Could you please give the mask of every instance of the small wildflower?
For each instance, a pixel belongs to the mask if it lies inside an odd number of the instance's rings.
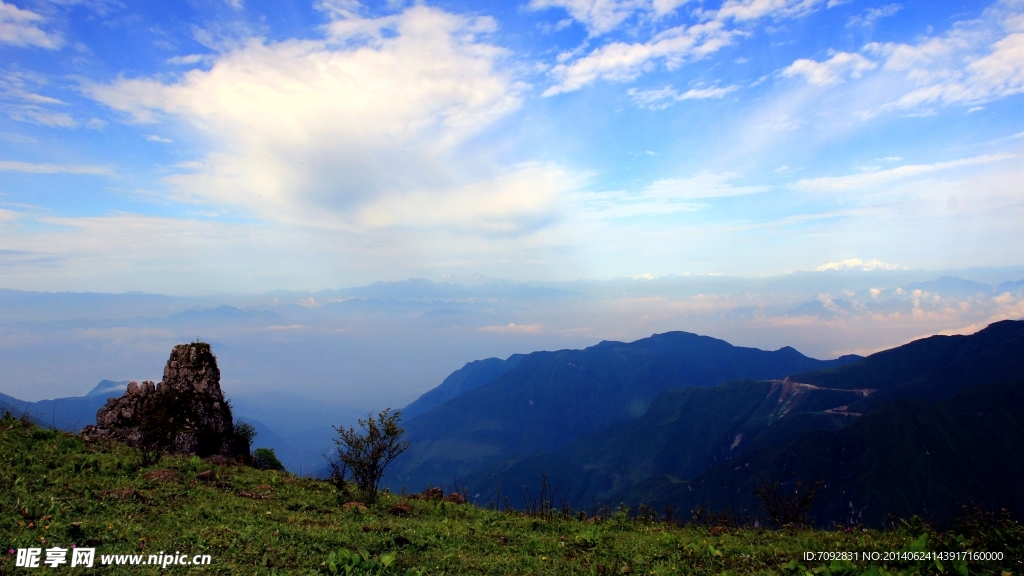
[[[14,553],[15,555],[15,551],[12,547],[10,550],[9,548],[9,554],[13,555]]]

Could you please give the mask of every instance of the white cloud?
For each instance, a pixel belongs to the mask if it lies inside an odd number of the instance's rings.
[[[543,92],[544,97],[574,91],[601,79],[622,82],[634,79],[642,73],[650,61],[663,60],[668,69],[678,69],[686,60],[698,60],[732,43],[734,33],[725,29],[721,21],[711,21],[689,26],[675,27],[659,34],[647,43],[635,43],[613,42],[602,46],[569,64],[558,64],[549,72],[558,82]]]
[[[674,13],[678,8],[687,4],[692,0],[651,0],[651,7],[655,18],[657,18]]]
[[[519,334],[537,334],[541,332],[544,326],[537,324],[529,324],[525,325],[512,323],[507,324],[509,325],[488,326],[480,328],[479,331],[484,332]]]
[[[533,10],[541,10],[553,8],[563,8],[575,20],[583,24],[593,37],[610,32],[634,16],[656,19],[675,12],[679,8],[692,0],[531,0],[526,8]]]
[[[920,36],[908,43],[870,42],[857,51],[831,52],[824,61],[801,58],[782,70],[779,76],[801,78],[811,85],[831,86],[846,82],[851,85],[829,92],[829,101],[823,101],[817,116],[823,118],[834,115],[836,108],[846,111],[834,127],[845,131],[856,122],[895,112],[911,116],[936,115],[941,107],[963,106],[967,109],[1024,92],[1024,3],[1019,0],[997,0],[978,17],[954,22],[945,32]],[[863,12],[854,23],[862,23],[896,13],[898,5],[889,4]],[[786,98],[807,99],[810,92],[795,91],[787,93]]]
[[[566,262],[544,263],[551,250],[543,241],[515,238],[499,233],[482,239],[445,227],[426,230],[393,227],[352,232],[246,221],[206,215],[199,217],[153,217],[122,213],[94,217],[35,217],[27,213],[0,227],[0,240],[5,250],[38,255],[15,265],[7,261],[0,268],[0,281],[4,286],[34,289],[56,289],[121,291],[130,290],[186,294],[338,287],[411,276],[436,277],[445,272],[481,270],[529,277],[549,268],[568,275]]]
[[[834,192],[867,189],[895,181],[945,170],[970,166],[989,164],[1014,159],[1021,159],[1020,155],[1006,154],[993,154],[931,164],[906,165],[890,169],[843,176],[813,178],[800,180],[793,185],[795,189],[803,191]]]
[[[729,173],[714,174],[710,173],[705,173],[689,178],[660,179],[645,187],[645,191],[651,198],[700,199],[744,195],[767,191],[771,187],[763,186],[733,186],[729,181],[739,178],[741,174]]]
[[[891,43],[869,43],[864,47],[864,51],[870,54],[885,58],[884,69],[892,71],[906,71],[932,64],[937,61],[948,60],[955,52],[968,50],[974,42],[970,36],[956,30],[945,37],[928,37],[923,39],[915,45]]]
[[[173,140],[153,134],[151,134],[144,137],[147,141],[163,143],[173,143]]]
[[[20,9],[16,6],[0,1],[0,43],[23,47],[39,47],[47,49],[57,49],[63,45],[63,40],[59,34],[48,33],[38,26],[45,22],[45,18],[39,14],[28,10]]]
[[[178,65],[191,65],[207,61],[212,59],[212,56],[199,54],[190,54],[188,55],[171,57],[166,60],[167,64]]]
[[[36,92],[48,83],[47,78],[41,75],[22,71],[7,71],[0,73],[0,102],[4,102],[2,108],[13,120],[53,127],[73,128],[78,124],[70,114],[62,112],[53,112],[51,107],[66,106],[65,102]]]
[[[739,89],[735,84],[730,86],[722,87],[692,88],[674,97],[678,100],[699,99],[720,98]]]
[[[707,11],[711,17],[718,20],[730,19],[739,22],[750,21],[770,16],[777,19],[801,16],[814,10],[821,4],[820,0],[726,0],[717,11]]]
[[[721,98],[739,89],[739,86],[733,85],[724,87],[695,87],[681,93],[670,86],[661,89],[651,90],[640,90],[633,88],[627,90],[627,94],[641,107],[652,109],[663,109],[678,101],[697,99]]]
[[[840,52],[833,55],[830,59],[820,62],[809,59],[799,59],[783,70],[781,74],[786,77],[802,76],[807,82],[817,85],[828,85],[841,82],[846,75],[852,78],[859,78],[867,71],[875,69],[878,65],[859,54],[844,52]]]
[[[568,58],[553,67],[549,73],[556,82],[542,93],[547,96],[574,91],[599,80],[619,82],[629,81],[652,69],[655,63],[660,62],[669,70],[677,69],[687,62],[702,59],[733,43],[735,38],[748,33],[740,27],[747,23],[761,19],[798,17],[811,11],[820,5],[820,0],[727,0],[716,10],[696,10],[702,21],[691,26],[681,25],[661,31],[644,42],[609,42],[572,61]]]
[[[50,127],[71,128],[76,127],[77,123],[72,116],[66,113],[55,113],[44,110],[37,107],[23,106],[9,109],[8,112],[12,119],[18,121],[36,124]]]
[[[638,192],[613,191],[576,193],[571,196],[579,213],[590,219],[611,219],[650,215],[660,215],[701,210],[707,208],[707,204],[693,202],[697,200],[754,194],[771,190],[769,186],[735,186],[729,182],[741,176],[733,173],[703,173],[693,177],[661,179],[653,182]]]
[[[847,25],[851,25],[873,26],[878,19],[889,17],[894,15],[902,9],[902,5],[894,3],[874,8],[869,8],[861,15],[852,17]]]
[[[865,261],[860,259],[849,259],[837,262],[830,262],[816,267],[814,271],[827,271],[856,270],[870,271],[873,270],[898,270],[907,269],[907,267],[896,264],[891,264],[875,259]],[[872,289],[872,296],[877,297],[878,293],[876,289]]]
[[[908,109],[930,104],[976,104],[1024,92],[1024,33],[1013,33],[992,44],[987,54],[970,62],[964,69],[930,70],[926,68],[910,68],[908,76],[921,78],[923,85],[903,95],[893,106],[897,108]],[[893,50],[895,59],[909,55],[900,55],[898,48]],[[904,65],[896,64],[893,68]]]
[[[557,7],[565,9],[573,19],[584,24],[592,35],[598,35],[606,33],[614,29],[637,12],[651,9],[651,2],[647,0],[531,0],[526,8],[533,10],[543,10]]]
[[[520,106],[520,87],[499,66],[506,52],[479,39],[496,28],[489,18],[464,18],[419,5],[377,20],[343,16],[347,9],[337,3],[322,7],[337,18],[328,25],[329,37],[322,41],[287,41],[273,43],[253,40],[218,57],[207,70],[190,70],[174,83],[150,78],[119,80],[111,84],[86,86],[87,94],[143,124],[178,118],[212,138],[217,145],[204,157],[199,171],[175,174],[166,180],[182,199],[243,208],[267,219],[351,230],[388,226],[413,228],[439,222],[459,228],[510,234],[533,229],[552,214],[555,198],[567,179],[557,168],[529,164],[503,170],[490,166],[485,153],[465,149],[467,139]]]
[[[0,161],[0,171],[15,172],[22,172],[42,174],[64,173],[94,175],[113,175],[113,168],[109,166],[93,165],[56,164],[48,163],[35,163],[16,161]]]
[[[287,285],[287,275],[298,274],[300,267],[312,265],[302,250],[297,250],[293,239],[269,226],[228,225],[207,221],[117,214],[102,217],[21,219],[22,224],[0,227],[0,237],[6,248],[39,256],[17,265],[10,264],[0,267],[0,282],[25,286],[65,285],[63,278],[74,278],[85,289],[119,290],[118,284],[131,276],[131,284],[142,290],[185,293],[244,285],[261,277],[272,276],[280,285]],[[166,277],[167,270],[187,270],[196,278],[203,277],[201,282],[191,281],[177,284]],[[269,258],[277,263],[273,266],[265,266]],[[112,276],[122,278],[111,283]]]
[[[401,226],[407,228],[422,228],[443,227],[450,231],[462,230],[491,235],[508,235],[539,229],[557,218],[561,194],[579,185],[578,181],[570,174],[555,166],[536,164],[525,164],[513,168],[493,178],[445,191],[415,191],[399,195],[385,195],[360,209],[355,220],[357,227],[367,229]]]
[[[908,110],[938,106],[963,104],[974,105],[1024,92],[1024,4],[1017,0],[1005,0],[995,3],[977,20],[959,22],[943,35],[926,37],[915,43],[870,43],[864,47],[864,52],[884,59],[883,71],[902,74],[910,88],[887,103],[882,109]]]

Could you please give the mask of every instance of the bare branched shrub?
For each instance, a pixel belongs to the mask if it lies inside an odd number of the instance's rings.
[[[377,415],[376,419],[369,413],[367,419],[357,421],[362,431],[354,429],[335,426],[338,436],[334,441],[336,445],[335,453],[326,458],[331,471],[330,479],[335,486],[344,491],[349,491],[346,482],[350,481],[356,485],[359,495],[366,503],[372,503],[376,500],[379,484],[385,468],[399,455],[409,447],[410,443],[400,439],[405,431],[397,425],[401,418],[401,411],[391,413],[388,407]]]
[[[727,509],[720,512],[715,512],[712,507],[711,502],[704,505],[698,505],[690,510],[690,524],[697,526],[702,526],[710,528],[734,528],[739,525],[737,521],[734,517]]]
[[[780,527],[793,525],[802,526],[807,523],[807,519],[816,491],[823,484],[819,481],[812,486],[806,486],[800,481],[794,482],[792,490],[785,490],[779,481],[769,483],[762,481],[754,493],[760,498],[762,504],[761,508],[763,512],[767,514],[773,523]]]

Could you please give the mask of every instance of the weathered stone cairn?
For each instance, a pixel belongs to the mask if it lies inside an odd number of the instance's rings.
[[[121,398],[111,398],[97,412],[95,426],[87,426],[82,433],[84,439],[93,441],[105,438],[119,440],[131,446],[152,449],[157,447],[168,452],[184,454],[233,456],[236,451],[232,413],[222,393],[218,366],[209,344],[198,342],[175,346],[165,367],[162,382],[155,384],[151,381],[129,383],[126,393]]]

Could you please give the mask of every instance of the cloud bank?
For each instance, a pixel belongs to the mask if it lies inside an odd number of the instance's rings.
[[[254,39],[217,57],[208,69],[192,69],[173,81],[151,78],[127,78],[87,87],[92,97],[140,123],[183,122],[210,143],[211,151],[197,160],[194,171],[177,173],[165,179],[180,199],[212,204],[273,221],[359,233],[383,228],[418,229],[442,226],[485,234],[525,234],[556,217],[558,195],[569,181],[565,171],[545,162],[499,167],[468,145],[473,137],[520,106],[522,88],[501,65],[506,52],[482,40],[496,28],[489,18],[456,16],[423,5],[392,16],[366,20],[338,8],[323,40],[270,42]]]

